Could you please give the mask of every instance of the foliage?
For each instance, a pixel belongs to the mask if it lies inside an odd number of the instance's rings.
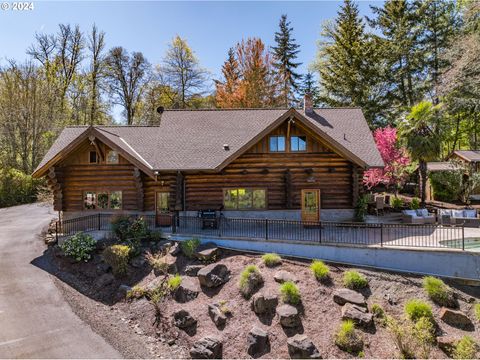
[[[340,348],[350,353],[359,353],[363,348],[363,341],[360,336],[356,331],[354,322],[351,320],[344,320],[335,335],[335,344]]]
[[[474,305],[474,310],[475,316],[478,321],[480,321],[480,303],[478,303]]]
[[[365,218],[367,214],[368,208],[368,196],[364,194],[358,197],[357,202],[355,206],[355,220],[361,222],[365,221]]]
[[[131,249],[128,245],[113,245],[108,247],[104,250],[102,255],[106,263],[112,267],[112,272],[117,276],[125,275],[127,271],[128,267],[128,263]]]
[[[478,350],[478,345],[475,341],[471,336],[465,335],[461,339],[456,345],[453,354],[453,359],[472,359],[476,358],[476,354]]]
[[[164,254],[162,253],[153,254],[149,251],[145,253],[145,258],[152,267],[156,273],[162,274],[164,275],[168,273],[169,264],[163,260]]]
[[[171,290],[169,291],[174,291],[181,285],[182,279],[180,275],[178,274],[175,275],[175,276],[168,279],[168,288]]]
[[[414,199],[413,197],[410,203],[410,209],[412,210],[416,210],[420,208],[420,200],[418,198],[414,197]]]
[[[180,242],[180,247],[185,256],[192,259],[197,249],[201,242],[198,238],[194,238]]]
[[[148,227],[145,220],[141,217],[136,217],[125,215],[118,215],[111,220],[112,230],[121,242],[127,244],[132,250],[132,254],[137,254],[139,249],[141,239],[149,235]]]
[[[73,258],[77,261],[82,261],[87,262],[91,257],[92,252],[96,249],[96,240],[91,236],[85,233],[79,232],[68,239],[60,246],[65,255]]]
[[[249,298],[262,283],[263,285],[263,278],[260,272],[257,267],[258,266],[252,265],[248,265],[242,272],[240,276],[239,287],[242,294],[245,298]]]
[[[377,304],[373,304],[370,310],[374,317],[378,319],[383,319],[385,316],[385,312],[381,305]]]
[[[127,292],[126,297],[128,299],[139,299],[143,297],[147,294],[147,292],[145,288],[139,285],[135,285]]]
[[[273,267],[281,264],[282,262],[281,258],[278,254],[272,253],[267,253],[262,256],[262,259],[264,263],[267,267]]]
[[[396,210],[401,209],[404,204],[403,200],[399,197],[392,197],[391,200],[391,206]]]
[[[287,281],[280,285],[280,291],[282,299],[285,303],[290,303],[288,304],[296,305],[300,303],[301,301],[301,297],[300,292],[298,288],[294,282],[290,281]]]
[[[350,289],[360,289],[364,288],[368,286],[368,281],[366,277],[356,271],[352,270],[344,273],[343,280],[343,282],[344,286]]]
[[[300,94],[301,96],[310,95],[312,101],[312,105],[315,107],[319,107],[321,105],[319,99],[319,95],[320,91],[317,83],[312,72],[307,72],[303,77],[302,82],[300,86]]]
[[[317,280],[323,281],[329,278],[329,267],[321,261],[317,260],[315,260],[311,263],[310,268],[311,270]]]
[[[423,287],[432,301],[436,303],[441,306],[451,306],[449,307],[455,306],[455,300],[454,295],[452,289],[447,286],[442,280],[431,276],[428,276],[423,279]]]
[[[430,353],[435,340],[435,330],[433,324],[428,318],[422,317],[417,321],[415,322],[409,320],[402,322],[400,322],[391,317],[387,316],[386,321],[387,328],[392,336],[394,342],[400,353],[403,358],[429,358]]]
[[[0,170],[0,208],[37,201],[37,196],[45,182],[41,180],[35,179],[21,171],[14,168],[4,168]]]
[[[431,306],[423,301],[418,299],[412,299],[406,303],[404,308],[407,318],[415,322],[416,322],[422,318],[426,318],[433,321],[433,315]]]
[[[374,137],[376,145],[385,164],[384,169],[375,168],[365,171],[363,181],[364,184],[369,190],[379,184],[383,184],[386,186],[392,186],[396,192],[404,183],[407,177],[407,168],[411,162],[406,152],[405,148],[400,146],[397,134],[397,129],[388,126],[384,128],[379,128],[374,131]]]

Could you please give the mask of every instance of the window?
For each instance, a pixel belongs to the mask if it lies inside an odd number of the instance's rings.
[[[95,151],[90,151],[89,154],[89,163],[93,164],[98,162],[97,156],[97,152]]]
[[[119,162],[119,157],[118,152],[113,150],[109,150],[107,153],[107,155],[106,160],[107,164],[118,164]]]
[[[156,208],[157,212],[168,212],[169,210],[169,193],[167,192],[157,192],[156,195]]]
[[[284,152],[285,150],[285,137],[283,136],[270,136],[269,143],[269,151],[272,152]]]
[[[292,136],[291,139],[290,148],[292,152],[297,152],[306,151],[306,136]]]
[[[224,205],[225,209],[230,210],[237,210],[260,209],[266,209],[266,189],[253,189],[240,188],[236,189],[224,189]]]
[[[101,209],[104,210],[120,210],[122,207],[122,191],[97,191],[86,191],[84,194],[84,209],[89,210]]]

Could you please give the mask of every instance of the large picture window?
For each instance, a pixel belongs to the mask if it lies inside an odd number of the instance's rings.
[[[290,150],[293,152],[299,152],[306,151],[307,144],[306,140],[306,136],[292,136],[290,139]]]
[[[257,189],[239,188],[237,189],[224,189],[224,208],[227,210],[237,210],[260,209],[266,209],[266,189]]]
[[[269,151],[272,152],[285,152],[286,148],[286,145],[285,136],[270,136],[269,141]]]
[[[122,191],[85,191],[84,194],[84,210],[122,210]]]

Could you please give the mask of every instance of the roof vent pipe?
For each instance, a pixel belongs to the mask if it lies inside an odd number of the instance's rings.
[[[304,113],[308,115],[313,113],[313,103],[311,94],[307,93],[304,96]]]
[[[164,111],[165,110],[163,106],[158,106],[156,109],[156,113],[158,114],[153,115],[150,121],[149,126],[160,126],[161,118]]]

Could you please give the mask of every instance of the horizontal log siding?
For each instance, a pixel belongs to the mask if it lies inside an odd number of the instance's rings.
[[[217,209],[223,205],[223,188],[249,187],[267,189],[267,199],[268,209],[277,210],[286,209],[285,182],[285,172],[288,168],[291,172],[292,188],[292,209],[301,209],[300,199],[301,189],[316,188],[321,189],[321,207],[327,209],[338,208],[352,208],[352,168],[350,162],[333,153],[304,153],[300,154],[284,153],[256,154],[248,152],[233,162],[220,174],[187,174],[185,178],[186,184],[186,196],[187,210],[196,210],[210,208]],[[315,183],[306,181],[311,176],[315,177]],[[314,172],[310,174],[306,173],[305,169],[310,169]],[[335,172],[330,172],[329,168],[335,168]]]

